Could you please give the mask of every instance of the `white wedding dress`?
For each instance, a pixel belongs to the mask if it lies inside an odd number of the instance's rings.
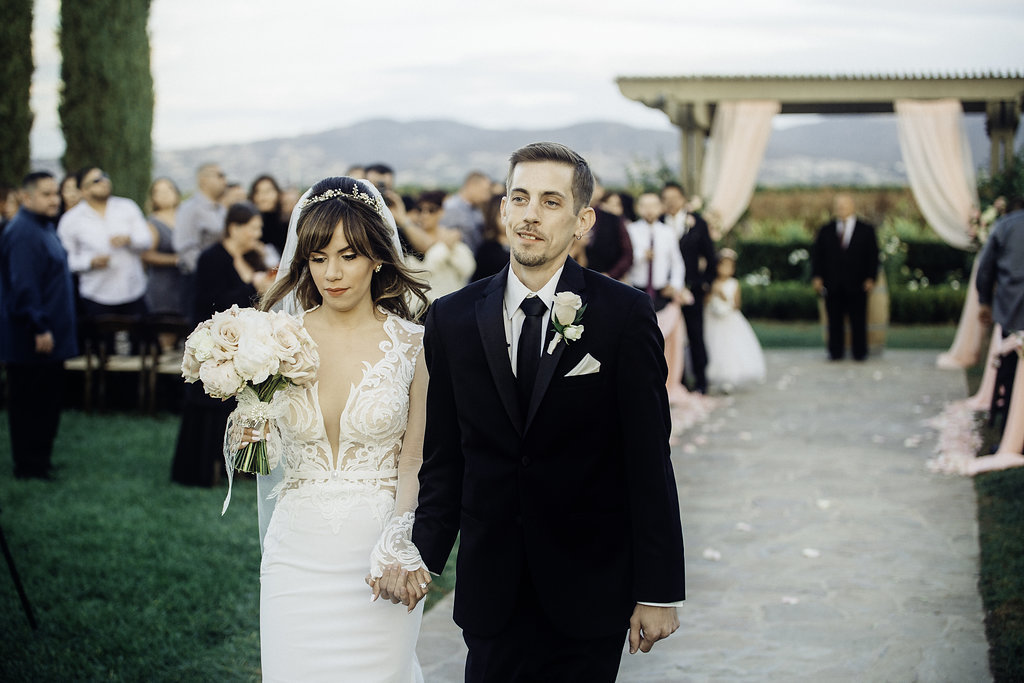
[[[409,539],[418,488],[416,477],[422,458],[422,433],[405,436],[409,420],[410,388],[422,343],[423,327],[389,314],[384,324],[387,339],[379,344],[383,356],[373,365],[366,361],[362,381],[352,388],[341,415],[338,453],[335,457],[326,434],[318,397],[318,382],[306,388],[291,386],[277,393],[271,405],[274,429],[267,444],[272,474],[260,481],[261,503],[268,498],[273,510],[261,504],[261,527],[266,523],[261,570],[260,627],[263,681],[423,681],[414,650],[424,607],[422,601],[411,614],[405,606],[381,599],[371,603],[365,576],[372,571],[378,577],[383,565],[395,562],[409,569],[420,566],[419,556]]]

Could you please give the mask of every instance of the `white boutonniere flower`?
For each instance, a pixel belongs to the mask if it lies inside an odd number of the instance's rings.
[[[556,334],[552,339],[547,349],[547,353],[551,354],[563,338],[568,343],[579,340],[582,336],[584,329],[583,325],[579,324],[586,309],[579,295],[572,292],[560,292],[555,294],[553,302],[551,321]]]

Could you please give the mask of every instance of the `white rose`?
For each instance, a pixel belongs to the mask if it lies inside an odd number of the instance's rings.
[[[569,325],[564,328],[563,333],[567,341],[575,341],[580,339],[584,330],[584,325]]]
[[[237,316],[229,311],[215,314],[209,321],[210,325],[209,330],[213,347],[212,352],[213,358],[219,361],[232,359],[237,352],[239,342],[242,336],[243,326]]]
[[[553,314],[560,325],[564,326],[571,325],[575,320],[576,313],[582,306],[582,299],[576,294],[572,292],[560,292],[555,295],[553,302]]]
[[[204,391],[211,396],[218,398],[226,398],[236,395],[244,385],[244,381],[238,374],[232,361],[226,360],[218,362],[208,361],[202,365],[199,375],[204,387]]]
[[[186,342],[186,346],[191,348],[192,353],[197,361],[201,363],[213,357],[214,343],[211,333],[208,327],[199,327],[191,334]]]
[[[236,370],[241,377],[255,384],[259,384],[267,380],[271,376],[277,373],[280,361],[269,338],[247,333],[240,341],[234,360]]]
[[[302,344],[300,337],[301,328],[294,319],[286,314],[282,313],[272,318],[273,340],[276,353],[282,362],[293,359],[296,354],[301,350]]]
[[[306,335],[308,340],[303,343],[292,359],[282,361],[279,372],[293,383],[300,386],[311,384],[315,381],[319,366],[319,356],[317,352],[315,343]]]

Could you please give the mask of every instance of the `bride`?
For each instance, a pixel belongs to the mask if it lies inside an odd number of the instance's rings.
[[[302,322],[316,344],[321,359],[316,382],[308,387],[291,387],[278,393],[271,405],[273,430],[266,435],[272,475],[260,478],[261,531],[264,535],[261,571],[260,626],[263,681],[423,681],[414,650],[430,577],[410,539],[422,454],[427,376],[421,352],[423,327],[415,323],[414,306],[425,302],[424,287],[403,264],[394,223],[375,187],[349,178],[329,178],[316,183],[296,209],[285,255],[294,254],[260,304],[264,310],[294,299],[304,312]],[[242,439],[259,440],[264,435],[247,428]],[[406,604],[407,610],[394,607],[389,602]]]

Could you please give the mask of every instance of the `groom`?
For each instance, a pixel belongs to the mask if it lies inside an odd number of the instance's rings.
[[[668,447],[670,428],[663,343],[648,296],[641,292],[581,267],[567,257],[571,245],[593,226],[592,174],[586,161],[564,145],[536,142],[512,154],[500,215],[512,248],[510,267],[433,303],[427,318],[424,345],[430,380],[421,486],[413,539],[430,571],[440,573],[460,532],[454,617],[469,647],[466,681],[614,681],[628,627],[630,652],[645,651],[678,628],[676,607],[684,598],[683,548],[676,488]]]

